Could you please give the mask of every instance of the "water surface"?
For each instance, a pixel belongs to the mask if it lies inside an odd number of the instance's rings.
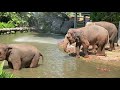
[[[70,56],[67,54],[59,50],[57,44],[60,40],[64,38],[62,35],[46,34],[39,34],[31,32],[27,33],[19,33],[8,35],[0,35],[0,42],[3,43],[25,43],[33,45],[37,47],[43,55],[44,57],[44,64],[39,66],[40,67],[34,68],[23,68],[19,71],[15,71],[9,68],[7,64],[7,60],[5,63],[4,70],[10,72],[14,73],[17,76],[25,78],[119,78],[120,76],[120,67],[111,66],[103,64],[92,62],[86,62],[86,61],[81,59],[77,59],[74,57]],[[97,69],[98,67],[103,68],[108,68],[111,70],[109,71],[101,71]],[[41,61],[38,63],[41,64]]]

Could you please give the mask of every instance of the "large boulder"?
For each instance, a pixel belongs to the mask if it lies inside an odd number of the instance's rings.
[[[51,32],[56,33],[62,34],[66,34],[69,29],[74,27],[74,21],[72,20],[67,21],[63,21],[63,19],[57,18],[53,20],[52,24],[51,28],[52,26],[51,31]]]
[[[56,33],[60,33],[61,28],[64,22],[63,19],[59,18],[54,18],[56,19],[53,19],[51,28],[51,32]]]
[[[64,21],[64,23],[61,28],[61,34],[66,34],[67,32],[70,28],[74,28],[74,21],[72,20],[68,20],[70,21]]]
[[[72,27],[73,27],[73,21],[69,21],[69,17],[64,13],[58,12],[38,12],[34,13],[34,16],[29,20],[29,24],[31,27],[34,26],[36,27],[38,31],[46,32],[50,32],[60,34],[66,34],[67,30]]]

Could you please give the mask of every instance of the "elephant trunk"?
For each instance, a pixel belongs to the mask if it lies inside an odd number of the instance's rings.
[[[63,48],[66,53],[67,51],[67,45],[70,43],[67,38],[67,34],[66,33],[64,40],[63,44],[64,42]]]

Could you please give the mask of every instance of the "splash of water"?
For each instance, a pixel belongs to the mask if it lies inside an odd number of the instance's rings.
[[[61,40],[63,39],[57,39],[50,37],[32,37],[32,38],[28,36],[27,37],[23,37],[17,38],[13,41],[18,42],[31,42],[44,43],[52,44],[56,44]]]

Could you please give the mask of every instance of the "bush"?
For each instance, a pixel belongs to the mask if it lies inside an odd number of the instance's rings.
[[[91,12],[90,17],[92,21],[107,21],[113,23],[118,27],[120,19],[120,13],[118,12]]]
[[[1,22],[7,23],[7,25],[6,27],[10,27],[10,29],[12,25],[12,27],[15,26],[17,27],[22,26],[28,26],[28,19],[32,16],[32,12],[0,12],[0,22]],[[3,26],[0,25],[2,28]],[[6,24],[5,23],[5,25],[6,25]]]
[[[14,28],[15,27],[13,23],[10,23],[0,22],[0,28]]]
[[[0,78],[14,78],[16,77],[12,74],[4,71],[3,68],[5,60],[0,64]]]

